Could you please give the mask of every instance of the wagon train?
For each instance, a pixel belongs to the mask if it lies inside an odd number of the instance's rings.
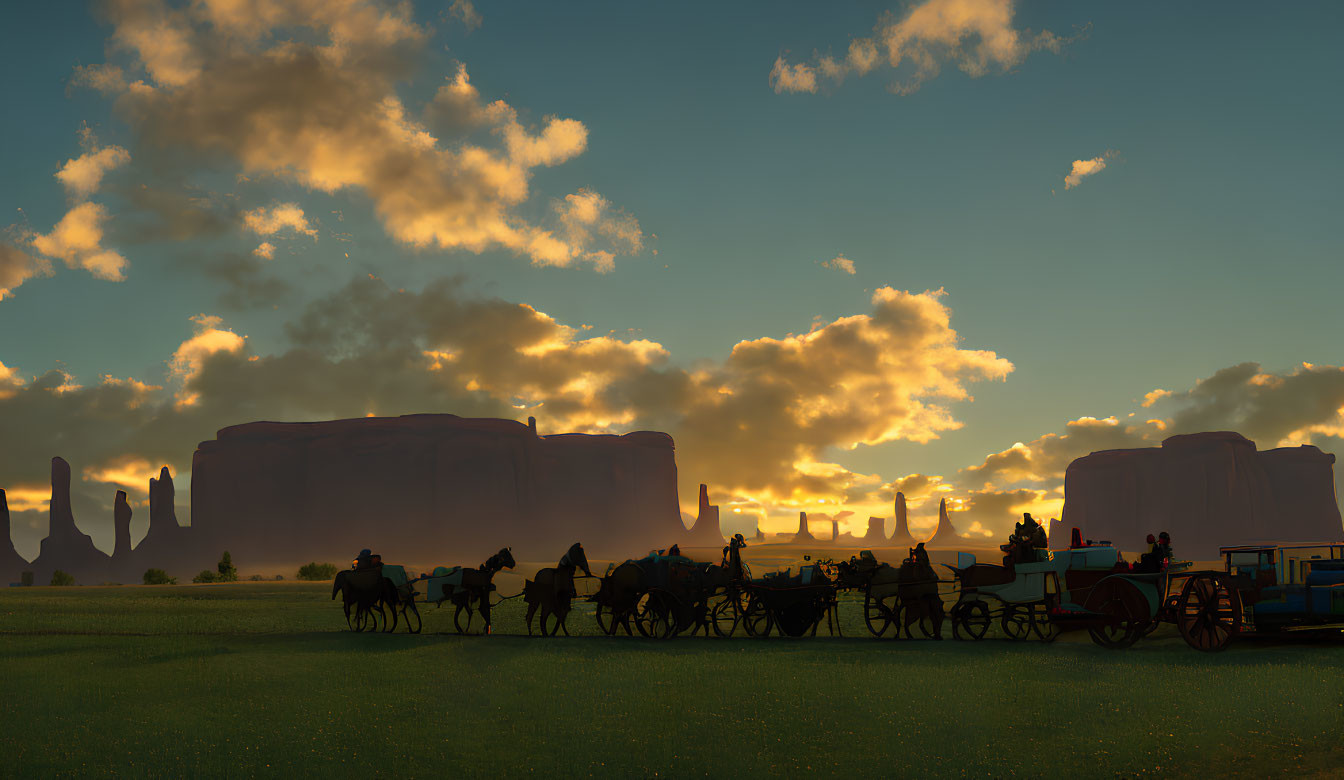
[[[1204,651],[1224,650],[1237,636],[1344,632],[1344,542],[1222,547],[1223,568],[1199,571],[1154,550],[1130,565],[1113,544],[1083,539],[1075,527],[1069,548],[1051,551],[1020,536],[1010,539],[1003,564],[979,562],[973,554],[961,552],[946,578],[938,577],[921,543],[898,566],[880,562],[866,549],[847,561],[805,560],[800,567],[753,578],[741,554],[746,540],[735,535],[717,563],[694,561],[674,547],[610,565],[600,577],[594,577],[581,544],[574,544],[554,567],[543,568],[523,586],[528,634],[538,616],[541,637],[569,633],[566,622],[578,597],[576,578],[597,579],[597,588],[589,597],[600,633],[663,639],[696,634],[725,638],[741,633],[754,638],[814,636],[824,622],[832,635],[840,635],[839,605],[843,593],[861,597],[864,624],[874,638],[943,638],[946,621],[955,640],[980,641],[996,626],[1008,640],[1050,642],[1066,631],[1086,631],[1097,645],[1114,649],[1128,648],[1164,623],[1173,624],[1189,647]],[[402,566],[382,565],[374,555],[337,574],[332,596],[342,594],[348,628],[357,631],[421,631],[417,602],[424,586],[424,602],[452,605],[455,630],[467,635],[479,615],[479,633],[491,633],[491,608],[500,604],[492,578],[502,569],[516,566],[508,547],[475,568],[443,567],[411,579]]]

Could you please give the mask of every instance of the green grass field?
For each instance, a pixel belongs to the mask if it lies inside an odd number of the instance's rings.
[[[421,636],[349,634],[327,584],[239,583],[210,586],[15,588],[0,591],[1,776],[312,776],[397,775],[796,776],[802,774],[927,777],[1337,776],[1344,763],[1344,645],[1243,643],[1218,656],[1195,653],[1167,628],[1127,651],[1105,651],[1074,635],[1050,645],[999,640],[879,642],[859,633],[857,605],[846,605],[846,638],[771,640],[681,638],[667,642],[596,636],[590,609],[570,616],[574,638],[535,639],[508,634],[523,631],[519,601],[498,607],[492,638],[452,636],[450,613],[427,608]]]

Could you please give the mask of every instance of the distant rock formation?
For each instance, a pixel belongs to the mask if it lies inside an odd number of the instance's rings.
[[[686,532],[684,545],[692,547],[721,547],[725,541],[720,528],[719,506],[709,504],[707,485],[702,483],[699,487],[699,500],[697,517],[692,527]]]
[[[832,518],[831,522],[832,530],[831,536],[829,541],[833,544],[839,544],[841,541],[841,536],[838,524],[838,520]]]
[[[885,520],[881,517],[869,517],[867,531],[860,541],[866,546],[873,547],[885,546],[887,542],[887,538],[885,534]]]
[[[818,540],[812,534],[808,526],[807,513],[800,510],[799,529],[791,541],[793,543],[814,543]]]
[[[202,534],[196,533],[194,528],[179,525],[175,509],[175,486],[168,467],[163,466],[157,479],[149,479],[149,525],[146,535],[135,548],[127,567],[136,582],[147,568],[159,568],[179,576],[194,574],[203,568],[211,568],[224,549],[208,550]],[[238,559],[250,563],[247,558]]]
[[[192,527],[216,558],[226,548],[240,566],[279,566],[314,560],[342,563],[367,546],[388,560],[423,565],[475,561],[509,544],[518,560],[553,560],[578,540],[592,557],[617,557],[667,545],[686,536],[679,509],[673,439],[665,433],[643,431],[620,435],[562,434],[539,436],[534,426],[503,419],[471,419],[442,414],[305,423],[256,422],[222,429],[215,440],[200,443],[192,463]]]
[[[18,554],[12,543],[10,516],[5,490],[0,489],[0,533],[3,533],[3,539],[0,539],[0,587],[12,582],[19,582],[23,571],[29,570],[28,561]]]
[[[760,542],[764,542],[765,538],[766,538],[758,523],[755,535],[752,537],[753,541]]]
[[[946,499],[941,499],[940,504],[938,525],[934,533],[925,543],[930,546],[943,545],[957,543],[961,540],[951,522],[946,509]]]
[[[127,501],[127,493],[122,490],[118,490],[115,495],[114,506],[114,550],[112,556],[115,562],[129,557],[131,553],[130,526],[132,515],[132,510]]]
[[[896,547],[913,547],[916,543],[908,528],[908,522],[906,498],[902,492],[897,492],[895,500],[895,527],[889,540],[889,544]]]
[[[35,575],[35,584],[49,584],[53,572],[58,569],[72,575],[81,583],[100,583],[107,574],[109,556],[94,545],[90,536],[81,533],[75,523],[71,506],[70,492],[71,470],[69,464],[60,457],[53,457],[51,465],[51,497],[49,507],[49,535],[41,542],[39,554],[30,567]]]
[[[1067,546],[1069,529],[1078,526],[1085,538],[1109,540],[1126,551],[1144,550],[1146,534],[1169,531],[1178,557],[1208,560],[1217,556],[1219,547],[1266,542],[1339,541],[1344,537],[1333,481],[1334,456],[1311,445],[1258,452],[1255,443],[1234,432],[1209,432],[1169,437],[1159,447],[1095,452],[1072,462],[1066,470],[1064,511],[1058,527],[1064,538],[1052,538],[1053,547]]]

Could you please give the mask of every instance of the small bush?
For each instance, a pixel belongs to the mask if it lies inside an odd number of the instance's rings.
[[[20,580],[22,586],[32,586],[34,583],[34,573],[31,571],[23,571]]]
[[[143,575],[143,584],[148,585],[162,585],[177,584],[177,579],[168,575],[164,570],[155,568],[149,568]]]
[[[327,563],[318,563],[314,562],[305,565],[300,568],[297,575],[299,580],[314,581],[333,580],[339,568],[335,564]]]
[[[264,577],[259,574],[254,574],[249,577],[249,581],[263,581]]]
[[[213,583],[219,581],[219,576],[217,572],[210,570],[203,570],[198,575],[194,576],[192,582],[195,583]]]
[[[73,586],[75,583],[75,579],[72,575],[60,570],[54,570],[51,580],[50,585],[55,586]]]
[[[230,582],[237,581],[238,577],[236,568],[232,562],[230,552],[224,551],[223,555],[217,566],[218,576],[216,581],[223,582]]]
[[[280,581],[284,580],[284,579],[283,575],[279,574],[278,574],[274,576],[274,580],[276,581]]]

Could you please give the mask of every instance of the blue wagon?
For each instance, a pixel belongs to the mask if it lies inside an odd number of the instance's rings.
[[[1167,617],[1174,622],[1189,645],[1203,651],[1223,650],[1235,636],[1249,634],[1273,634],[1304,631],[1337,634],[1344,630],[1344,542],[1236,546],[1219,548],[1225,563],[1224,571],[1188,572],[1178,593],[1169,597]]]

